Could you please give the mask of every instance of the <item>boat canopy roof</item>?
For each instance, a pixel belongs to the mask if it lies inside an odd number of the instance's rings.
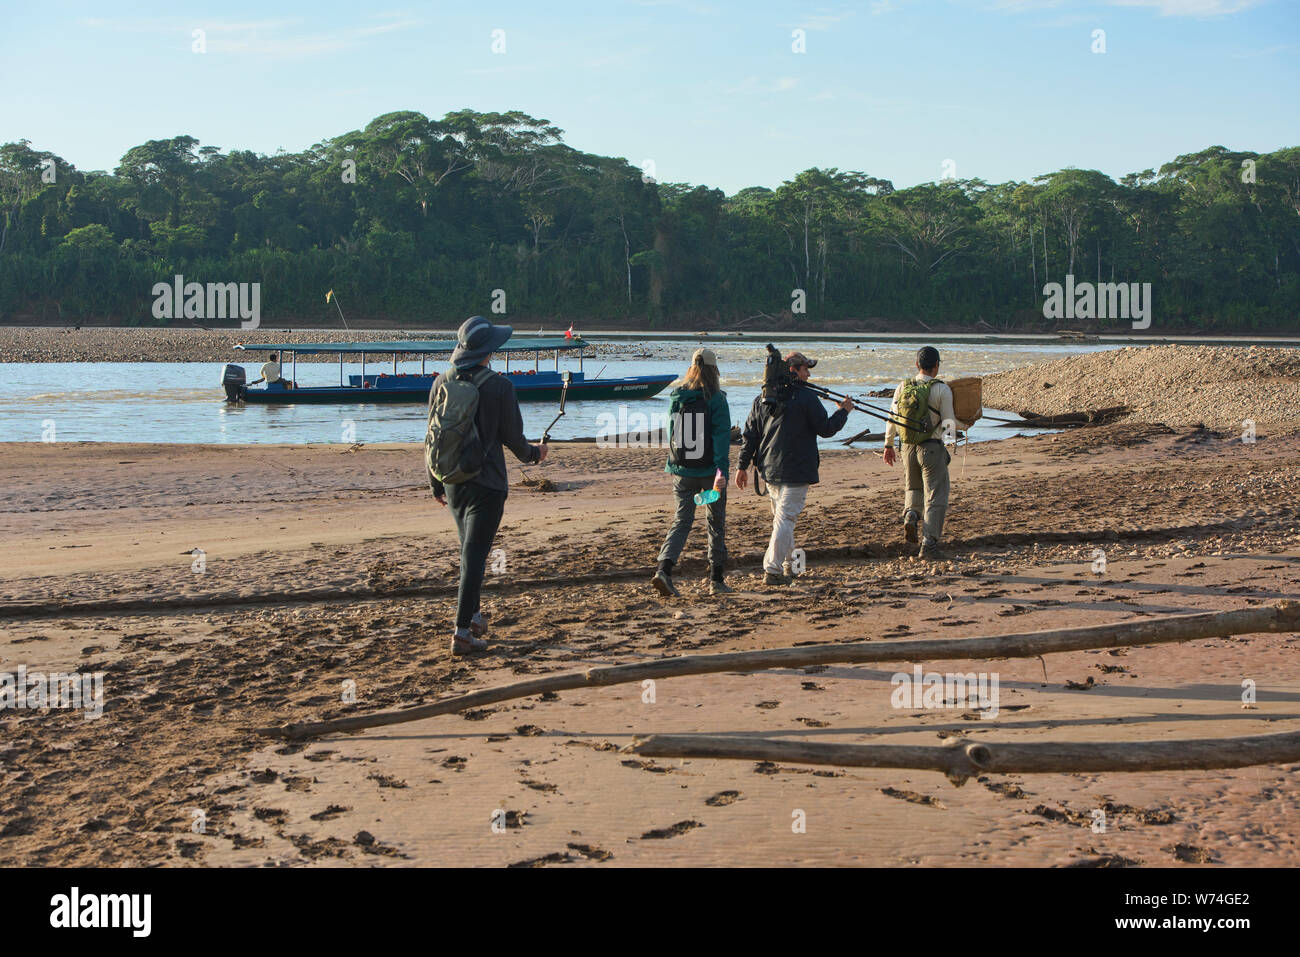
[[[310,354],[357,354],[361,353],[426,354],[450,353],[459,345],[455,339],[447,340],[412,340],[361,342],[310,343],[255,343],[236,345],[236,349],[248,351],[279,352]],[[502,353],[509,352],[528,352],[581,349],[588,344],[579,337],[569,339],[562,337],[534,337],[530,338],[512,338],[495,351]]]

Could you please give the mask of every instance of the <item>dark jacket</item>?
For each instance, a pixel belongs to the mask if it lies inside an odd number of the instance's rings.
[[[476,419],[476,426],[485,451],[483,469],[471,482],[492,490],[508,493],[508,481],[503,446],[509,448],[518,460],[526,464],[538,463],[539,450],[524,437],[522,416],[511,380],[497,373],[486,380],[480,388]],[[431,480],[433,491],[438,496],[445,492],[441,484]]]
[[[664,471],[676,476],[700,478],[713,478],[717,470],[721,470],[723,476],[729,479],[729,458],[731,435],[730,414],[725,392],[719,391],[709,399],[708,408],[712,427],[713,463],[706,466],[693,468],[674,464],[670,455]],[[702,396],[701,391],[680,387],[671,392],[670,399],[668,432],[670,443],[673,432],[674,415],[682,405]]]
[[[847,421],[848,412],[840,408],[828,415],[822,402],[814,393],[796,386],[791,397],[779,415],[774,417],[760,394],[755,400],[745,424],[738,468],[743,470],[753,463],[767,482],[778,484],[816,484],[819,480],[820,457],[816,437],[830,437],[840,430]]]

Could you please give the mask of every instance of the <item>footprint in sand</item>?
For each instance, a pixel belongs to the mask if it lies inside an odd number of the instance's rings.
[[[936,807],[943,809],[944,805],[935,797],[908,790],[887,787],[880,789],[882,794],[913,803]]]
[[[667,828],[655,829],[646,832],[641,835],[641,840],[654,839],[666,839],[680,835],[699,827],[705,827],[702,823],[692,820],[686,820],[674,824]]]

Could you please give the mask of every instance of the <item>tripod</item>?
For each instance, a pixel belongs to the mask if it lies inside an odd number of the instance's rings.
[[[805,388],[823,398],[841,400],[848,398],[853,402],[855,409],[876,418],[893,424],[899,428],[906,428],[920,432],[927,432],[931,430],[928,423],[921,425],[914,420],[903,417],[897,413],[884,411],[861,400],[806,381],[800,381],[795,384],[801,388]]]

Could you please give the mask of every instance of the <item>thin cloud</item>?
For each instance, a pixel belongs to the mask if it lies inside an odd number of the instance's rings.
[[[750,95],[789,91],[797,86],[798,80],[792,77],[780,77],[773,83],[765,84],[755,76],[749,76],[738,85],[728,88],[723,91],[726,95]]]
[[[1060,8],[1063,0],[994,0],[989,8],[1000,12],[1017,13]]]
[[[1108,0],[1112,6],[1141,7],[1158,9],[1161,16],[1176,16],[1204,18],[1232,15],[1261,5],[1266,0]]]
[[[302,30],[302,19],[218,20],[193,17],[137,18],[86,18],[78,21],[84,27],[115,32],[176,36],[178,44],[190,45],[195,30],[203,30],[208,51],[214,53],[263,56],[287,59],[309,57],[335,53],[352,47],[369,38],[420,25],[420,21],[391,14],[372,15],[369,23],[322,33],[310,33]]]
[[[718,8],[710,6],[693,3],[686,0],[638,0],[637,6],[650,7],[674,7],[701,16],[713,16],[719,13]]]
[[[825,31],[833,28],[844,18],[840,15],[836,14],[815,14],[799,22],[798,26],[803,29],[811,31]]]

